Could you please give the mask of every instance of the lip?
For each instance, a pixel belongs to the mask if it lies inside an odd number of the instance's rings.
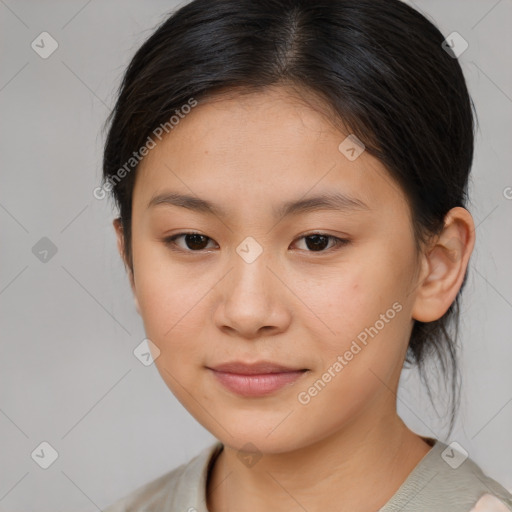
[[[209,368],[215,371],[241,375],[257,375],[275,373],[280,373],[295,372],[305,370],[300,368],[294,368],[267,361],[263,361],[252,363],[248,363],[232,361]]]
[[[288,384],[292,384],[307,372],[307,369],[300,369],[287,367],[282,365],[265,361],[254,363],[233,362],[226,363],[212,367],[207,367],[218,381],[227,389],[239,395],[246,397],[252,397],[265,396],[274,393]]]

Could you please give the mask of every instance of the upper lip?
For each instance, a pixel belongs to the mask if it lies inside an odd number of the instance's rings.
[[[250,363],[246,363],[235,361],[217,365],[213,367],[209,367],[210,369],[221,372],[245,375],[253,375],[275,373],[283,373],[301,371],[306,369],[288,367],[276,363],[265,361]]]

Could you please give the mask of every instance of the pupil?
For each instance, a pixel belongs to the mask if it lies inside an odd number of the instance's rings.
[[[310,249],[318,248],[322,249],[326,247],[328,238],[326,236],[320,235],[311,235],[307,237],[306,238],[306,244],[309,250]],[[313,239],[313,242],[312,247],[308,242],[308,240],[310,240]]]
[[[311,235],[306,238],[306,244],[309,250],[323,250],[328,244],[328,237],[321,235]],[[206,239],[205,235],[195,234],[186,235],[186,242],[187,246],[191,249],[200,250],[204,249],[204,243]]]
[[[204,248],[199,240],[201,238],[205,239],[204,235],[196,234],[188,234],[190,235],[186,235],[186,240],[187,246],[191,249],[195,249],[200,250]]]

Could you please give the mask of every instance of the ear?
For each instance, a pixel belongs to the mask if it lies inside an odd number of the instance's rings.
[[[444,229],[422,256],[421,271],[419,280],[417,284],[416,296],[412,311],[413,319],[423,322],[432,322],[442,317],[454,301],[462,285],[464,277],[475,242],[475,226],[471,215],[465,208],[455,207],[449,211],[445,218]]]
[[[134,281],[134,276],[132,271],[127,261],[125,249],[125,243],[124,232],[120,216],[119,218],[114,219],[113,224],[116,233],[118,250],[128,274],[132,290],[134,297],[135,307],[140,316],[140,306],[138,301],[137,294]]]

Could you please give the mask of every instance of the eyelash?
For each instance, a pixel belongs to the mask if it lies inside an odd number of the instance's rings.
[[[305,252],[323,254],[332,252],[341,248],[349,244],[350,240],[337,237],[320,232],[312,232],[301,236],[296,240],[299,240],[316,235],[328,238],[335,241],[335,245],[326,250],[316,251],[305,250]],[[200,250],[192,250],[179,248],[176,243],[176,239],[188,235],[199,235],[204,237],[208,240],[212,240],[212,239],[197,232],[182,232],[163,239],[164,244],[174,251],[185,253],[201,253],[205,251],[204,249]]]

